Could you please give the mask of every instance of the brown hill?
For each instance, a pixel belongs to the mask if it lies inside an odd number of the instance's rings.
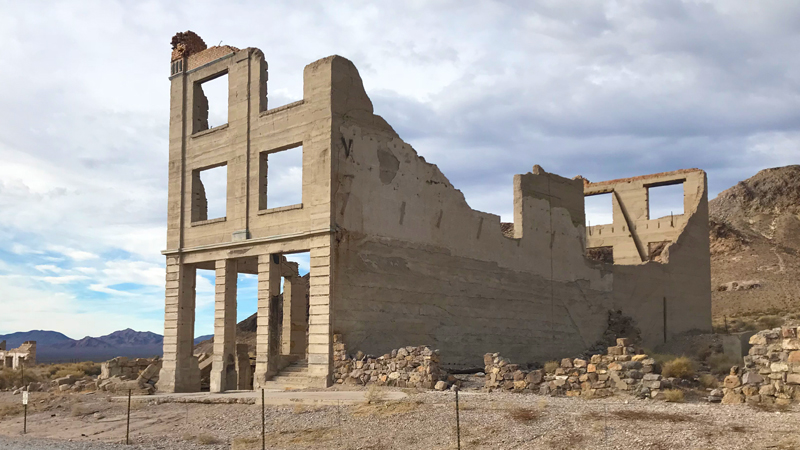
[[[712,312],[716,325],[720,325],[724,317],[773,315],[778,316],[797,315],[800,311],[800,217],[800,166],[793,165],[764,170],[726,190],[709,202],[710,221],[712,288]],[[753,323],[751,327],[762,328],[769,323]]]

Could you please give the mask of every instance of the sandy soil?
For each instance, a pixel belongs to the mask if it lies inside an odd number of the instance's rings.
[[[588,400],[466,390],[460,394],[461,443],[463,449],[574,449],[578,448],[639,449],[800,449],[800,406],[785,411],[762,411],[744,405],[732,406],[705,403],[697,399],[681,404],[636,400],[622,396],[600,400]],[[394,448],[455,449],[456,433],[454,396],[452,392],[417,392],[406,390],[409,398],[399,401],[385,401],[339,406],[321,406],[298,404],[291,406],[266,406],[267,447],[275,449],[326,448],[355,449],[385,449]],[[21,396],[3,392],[0,398],[0,441],[0,449],[84,449],[117,448],[114,444],[125,441],[125,402],[116,402],[104,393],[32,393],[28,421],[28,434],[21,437],[22,417],[18,413]],[[133,404],[131,419],[131,436],[136,445],[127,448],[154,449],[229,449],[236,440],[235,448],[260,448],[261,405],[229,404],[188,404],[147,401]]]

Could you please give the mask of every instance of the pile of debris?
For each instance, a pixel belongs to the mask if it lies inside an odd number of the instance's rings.
[[[613,395],[614,391],[626,391],[640,398],[651,398],[660,399],[664,397],[663,390],[671,387],[677,380],[662,378],[655,360],[640,352],[625,338],[619,338],[616,346],[608,348],[606,355],[594,355],[588,360],[579,358],[562,360],[557,368],[548,372],[543,369],[525,371],[520,365],[511,363],[497,353],[484,355],[485,371],[485,388],[490,391],[499,389],[516,392],[533,392],[545,395],[557,395],[595,397],[604,397]]]
[[[714,390],[709,397],[709,401],[730,404],[744,403],[753,404],[788,404],[800,398],[800,327],[784,327],[761,331],[751,337],[749,355],[744,357],[745,366],[742,371],[737,365],[732,368],[730,374],[724,379],[723,388]]]
[[[430,389],[445,390],[448,386],[446,372],[439,367],[439,350],[433,350],[426,346],[400,348],[378,357],[365,354],[359,350],[354,356],[348,356],[344,344],[341,340],[341,335],[334,334],[334,379],[337,384],[355,384],[364,385],[371,383],[379,385],[403,387],[416,387]]]

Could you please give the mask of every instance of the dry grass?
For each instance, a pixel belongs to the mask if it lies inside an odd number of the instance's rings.
[[[539,410],[528,408],[516,408],[511,411],[510,414],[511,417],[518,422],[525,423],[529,423],[537,421],[541,418],[542,414]]]
[[[274,432],[266,434],[266,445],[271,448],[279,444],[283,449],[288,444],[298,445],[313,444],[319,448],[332,448],[327,446],[319,446],[319,444],[336,439],[340,433],[338,429],[331,427],[320,427],[303,430],[281,431]],[[232,445],[232,450],[254,450],[261,449],[261,436],[250,438],[234,438]]]
[[[761,328],[766,329],[770,329],[782,326],[784,322],[783,318],[775,315],[767,315],[758,318],[756,322]]]
[[[722,353],[714,353],[707,358],[707,362],[709,366],[712,373],[720,375],[724,375],[728,374],[732,366],[737,365],[737,361],[729,356]]]
[[[583,444],[586,438],[584,435],[574,430],[569,430],[563,435],[555,436],[547,441],[548,447],[555,450],[572,450],[582,448],[587,448]]]
[[[680,403],[684,402],[684,392],[679,389],[668,389],[663,392],[665,397],[665,401],[668,402]]]
[[[421,402],[417,401],[388,401],[390,402],[370,403],[356,405],[351,408],[351,412],[354,417],[375,416],[388,416],[404,414],[412,412],[418,409]]]
[[[704,387],[713,389],[719,387],[719,382],[717,378],[713,375],[709,374],[702,374],[699,379],[700,384]]]
[[[20,404],[5,404],[0,406],[0,419],[8,417],[12,417],[20,415],[23,413],[23,406]]]
[[[381,401],[384,397],[383,392],[380,387],[374,384],[370,385],[365,394],[365,399],[367,403],[376,403]]]
[[[663,422],[680,423],[693,421],[694,419],[690,416],[674,413],[654,412],[648,411],[626,410],[619,411],[614,411],[609,414],[621,420],[632,421],[644,421]],[[587,414],[587,416],[596,417],[592,414]]]
[[[754,403],[756,404],[751,404],[752,408],[761,411],[766,412],[770,412],[787,411],[791,409],[789,405],[783,404],[774,403],[770,404],[764,403]]]
[[[544,364],[544,369],[546,373],[550,374],[555,373],[556,369],[560,367],[560,363],[557,361],[549,361]]]
[[[187,433],[182,436],[182,439],[188,442],[194,442],[201,445],[210,445],[221,444],[223,441],[213,435],[202,433],[198,435]]]
[[[682,356],[664,363],[662,369],[662,376],[666,378],[674,377],[687,379],[692,377],[695,373],[694,364],[690,358]]]

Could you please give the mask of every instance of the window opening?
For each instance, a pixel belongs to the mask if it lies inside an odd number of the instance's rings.
[[[223,73],[216,77],[202,82],[196,82],[194,85],[194,95],[193,134],[202,131],[228,123],[228,98],[229,92],[228,77],[228,73]]]
[[[684,214],[684,190],[683,181],[676,184],[648,187],[648,219],[655,219]]]
[[[226,217],[227,184],[227,165],[222,165],[206,169],[198,170],[193,171],[192,188],[192,222],[203,221],[218,218]]]
[[[296,145],[281,150],[265,152],[261,152],[260,165],[261,179],[259,209],[268,209],[301,204],[302,200],[303,156],[303,145]]]
[[[598,194],[588,195],[584,197],[585,203],[585,210],[586,226],[613,224],[613,212],[612,193],[604,193]]]

